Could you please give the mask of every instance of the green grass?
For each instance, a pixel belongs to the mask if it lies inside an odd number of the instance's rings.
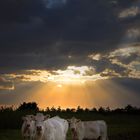
[[[109,140],[140,140],[140,116],[134,115],[115,115],[109,116],[97,115],[85,117],[83,116],[82,115],[76,118],[81,118],[83,117],[83,120],[93,120],[102,119],[106,121],[108,125],[108,130]],[[21,136],[21,132],[20,129],[16,130],[15,129],[11,129],[7,130],[8,129],[4,129],[0,130],[0,140],[22,140]],[[71,140],[70,132],[69,131],[67,138],[67,140]]]
[[[130,124],[125,125],[127,124],[123,125],[125,124],[120,125],[114,124],[116,125],[112,124],[114,125],[109,125],[108,130],[109,139],[112,140],[114,139],[114,136],[117,140],[130,140],[128,139],[121,139],[124,137],[128,135],[128,134],[131,135],[137,134],[137,138],[139,134],[140,137],[140,126],[138,125],[128,125]],[[21,134],[20,130],[0,130],[0,140],[22,140],[21,135]],[[70,132],[69,131],[67,138],[67,140],[71,140]],[[139,140],[139,137],[138,139],[134,138],[137,140]],[[121,136],[122,138],[119,137]],[[133,140],[133,138],[131,139]],[[118,136],[118,139],[117,138]]]
[[[121,134],[134,133],[139,133],[140,135],[140,126],[138,125],[128,125],[130,124],[126,125],[122,125],[124,124],[120,125],[115,124],[113,125],[109,125],[108,128],[108,134],[109,136]]]
[[[0,140],[21,140],[22,139],[21,136],[20,130],[0,130]]]

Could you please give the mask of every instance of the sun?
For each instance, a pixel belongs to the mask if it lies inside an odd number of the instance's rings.
[[[62,88],[62,84],[57,84],[58,89],[59,88]]]

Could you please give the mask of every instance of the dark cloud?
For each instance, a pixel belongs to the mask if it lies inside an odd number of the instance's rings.
[[[1,0],[0,5],[0,16],[1,22],[29,22],[31,16],[36,16],[41,14],[42,12],[42,10],[43,4],[41,0],[19,0],[21,1],[13,0]]]
[[[116,0],[115,3],[110,0],[100,0],[96,1],[90,0],[68,0],[65,2],[62,0],[59,1],[60,3],[53,1],[37,0],[2,0],[0,3],[0,65],[1,69],[0,73],[8,73],[15,72],[19,70],[28,69],[63,69],[70,65],[76,65],[78,66],[83,65],[96,66],[96,71],[100,73],[104,71],[107,68],[113,70],[117,73],[122,73],[127,69],[117,64],[112,64],[108,58],[104,58],[98,61],[91,61],[86,57],[92,53],[98,53],[105,54],[116,49],[121,43],[129,42],[125,40],[130,40],[126,34],[130,28],[139,26],[139,18],[135,19],[123,20],[123,21],[118,18],[119,13],[124,10],[129,8],[134,5],[138,4],[137,0],[134,1],[130,0]],[[127,64],[133,61],[137,57],[135,53],[131,57],[127,58],[128,59],[119,57],[118,60],[126,64]],[[48,5],[50,1],[51,8],[47,8],[47,3]],[[132,40],[139,42],[139,37],[137,37],[137,40]]]
[[[100,73],[107,69],[114,71],[117,73],[121,74],[119,75],[124,75],[125,70],[128,70],[126,68],[118,64],[114,64],[107,58],[103,57],[103,58],[97,61],[95,60],[93,60],[92,64],[96,66],[96,72],[99,73]]]
[[[97,50],[101,51],[104,44],[98,41],[102,40],[107,45],[103,48],[106,50],[106,48],[111,48],[112,45],[117,43],[122,33],[122,28],[120,24],[116,19],[112,12],[113,12],[113,8],[109,5],[108,1],[106,4],[104,1],[94,2],[90,0],[87,1],[83,0],[79,1],[79,0],[74,1],[72,0],[68,2],[64,7],[56,9],[51,9],[49,10],[44,7],[43,2],[37,0],[33,2],[32,0],[28,1],[20,1],[23,3],[18,4],[13,0],[13,2],[8,0],[0,7],[5,7],[0,10],[5,8],[7,5],[13,8],[14,13],[10,12],[10,8],[5,9],[8,12],[1,12],[6,19],[2,19],[8,22],[3,25],[2,23],[1,27],[2,31],[1,36],[1,52],[5,52],[10,49],[10,52],[20,53],[34,51],[38,51],[42,52],[46,49],[53,46],[57,42],[61,40],[62,44],[61,46],[58,46],[59,50],[62,50],[62,53],[68,50],[76,53],[79,48],[83,50],[82,52],[86,51],[85,46],[89,45],[88,49]],[[85,44],[85,45],[80,46],[85,42],[89,41],[91,42]],[[5,13],[9,14],[9,17],[5,15]],[[12,17],[12,15],[16,16],[13,18]],[[12,5],[8,4],[12,2]],[[19,18],[22,18],[21,22]],[[39,18],[41,20],[35,20]],[[11,23],[12,19],[14,22]],[[23,8],[18,8],[21,6]]]
[[[14,85],[13,84],[10,80],[6,80],[5,78],[1,77],[0,78],[0,91],[3,90],[13,90],[14,89]]]
[[[134,53],[135,54],[133,54],[129,57],[116,57],[116,59],[119,59],[117,60],[124,64],[129,64],[135,60],[137,60],[140,56],[138,56],[138,55]]]
[[[44,4],[46,4],[46,8],[51,9],[60,8],[64,6],[67,2],[67,0],[44,0]]]

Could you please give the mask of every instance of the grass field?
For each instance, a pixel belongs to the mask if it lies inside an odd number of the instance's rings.
[[[134,126],[133,127],[131,126],[128,127],[128,126],[125,128],[120,128],[120,126],[110,126],[109,139],[110,140],[140,140],[140,126],[139,128]],[[0,140],[22,140],[20,130],[0,130]],[[68,135],[67,140],[71,140],[71,136],[69,131]]]
[[[98,119],[96,118],[102,119],[106,121],[108,125],[108,130],[109,140],[140,140],[140,117],[139,115],[137,116],[130,115],[126,116],[120,116],[114,115],[116,116],[95,116],[94,120]],[[19,129],[18,130],[12,129],[1,129],[0,132],[0,140],[22,140],[21,135],[21,133]],[[70,131],[68,134],[67,140],[71,140]]]

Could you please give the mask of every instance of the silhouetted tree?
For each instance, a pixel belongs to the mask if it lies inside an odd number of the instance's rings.
[[[97,110],[95,107],[91,109],[91,112],[95,112],[93,113],[97,112]]]
[[[77,113],[81,113],[85,111],[79,106],[78,106],[76,111]]]
[[[111,110],[108,106],[106,109],[107,114],[108,113],[112,111]]]
[[[124,109],[122,108],[117,108],[113,110],[112,109],[112,113],[124,113]]]
[[[84,112],[89,113],[90,110],[87,108],[85,108]]]
[[[71,113],[71,109],[67,108],[66,111],[66,113]]]
[[[61,108],[60,105],[57,109],[57,113],[58,111],[60,114],[61,110]]]
[[[50,112],[50,108],[48,106],[46,109],[46,112]]]
[[[51,112],[55,113],[57,111],[54,106],[50,109],[51,111]]]
[[[101,106],[98,110],[99,113],[105,113],[106,112],[104,108],[102,107]]]
[[[138,108],[134,107],[129,104],[130,105],[127,105],[124,109],[125,112],[128,113],[138,113]]]
[[[25,102],[19,106],[17,110],[22,111],[26,111],[24,110],[28,111],[27,110],[39,111],[39,109],[37,105],[38,104],[34,102],[30,102],[28,103]]]

